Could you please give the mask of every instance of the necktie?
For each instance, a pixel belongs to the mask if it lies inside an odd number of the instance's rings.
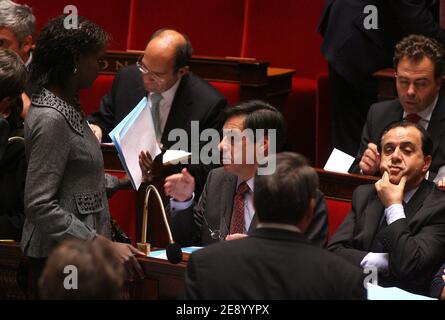
[[[161,135],[160,111],[159,109],[160,105],[160,101],[163,99],[162,95],[158,93],[155,93],[151,95],[151,102],[152,100],[151,110],[156,136],[157,141],[160,141]]]
[[[239,233],[244,233],[244,199],[246,194],[250,189],[246,182],[242,182],[238,187],[238,189],[234,198],[234,202],[230,227],[230,234]]]
[[[405,121],[410,122],[416,124],[422,119],[417,113],[410,113],[412,114],[408,114],[405,118]]]

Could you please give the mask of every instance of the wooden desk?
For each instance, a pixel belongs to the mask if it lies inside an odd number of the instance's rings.
[[[292,78],[295,72],[291,69],[269,68],[269,62],[261,60],[232,57],[221,57],[193,56],[190,61],[190,70],[209,81],[215,81],[239,83],[240,87],[240,97],[241,101],[245,101],[253,99],[259,99],[266,100],[278,106],[282,106],[288,94],[292,88]],[[114,75],[121,68],[136,63],[137,59],[144,52],[140,51],[107,51],[101,74],[109,74]]]
[[[184,279],[187,262],[183,261],[178,264],[172,264],[165,260],[146,257],[139,257],[138,259],[143,269],[146,276],[144,280],[131,283],[128,284],[129,290],[129,295],[130,299],[141,299],[145,300],[160,299],[177,299],[183,295],[184,289]]]
[[[355,174],[344,174],[327,171],[317,168],[316,171],[319,177],[319,186],[320,190],[324,193],[325,197],[340,200],[351,201],[354,190],[359,186],[365,184],[372,184],[376,182],[379,178],[372,176],[367,176]]]
[[[146,277],[143,281],[127,282],[122,292],[122,298],[127,299],[176,299],[183,294],[184,286],[184,276],[187,262],[185,261],[175,265],[163,260],[145,257],[138,257],[139,262],[144,271]],[[32,271],[27,262],[27,258],[22,254],[19,243],[14,242],[12,243],[0,242],[0,300],[18,300],[33,299],[36,295],[36,289],[29,286]]]

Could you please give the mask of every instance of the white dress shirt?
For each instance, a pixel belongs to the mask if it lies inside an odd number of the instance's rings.
[[[363,259],[360,264],[362,268],[368,268],[372,266],[377,268],[381,273],[387,273],[389,268],[388,253],[379,253],[369,252]],[[406,218],[403,205],[401,204],[394,204],[384,209],[384,214],[388,225],[389,225],[400,219],[404,219]],[[407,204],[418,189],[418,187],[406,192],[404,195],[404,203]]]
[[[246,181],[246,182],[250,189],[246,194],[244,200],[244,234],[247,234],[254,216],[255,212],[253,202],[254,176],[252,178]],[[184,210],[189,208],[193,205],[194,193],[191,199],[186,201],[178,201],[173,198],[170,198],[170,207],[172,211],[177,211]],[[243,182],[240,178],[238,178],[236,190],[237,190],[239,185]],[[228,225],[227,227],[230,227],[230,221],[227,221]],[[218,196],[217,194],[213,196]]]

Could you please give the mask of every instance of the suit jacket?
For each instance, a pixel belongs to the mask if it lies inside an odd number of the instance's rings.
[[[386,221],[384,215],[384,207],[378,196],[374,185],[367,185],[359,186],[354,192],[352,202],[352,209],[334,235],[328,246],[329,250],[343,257],[358,266],[366,255],[370,252],[375,251],[375,241],[379,241],[382,247],[382,252],[389,253],[389,276],[379,275],[379,284],[386,286],[396,286],[415,293],[428,294],[430,284],[434,274],[445,259],[445,194],[431,182],[424,180],[405,208],[406,219],[400,219],[386,226],[380,227],[381,221]]]
[[[433,14],[430,10],[433,0],[419,0],[415,1],[407,0],[392,1],[384,0],[325,0],[319,26],[319,30],[324,39],[321,50],[331,66],[346,80],[350,83],[359,84],[377,70],[392,66],[393,49],[395,44],[404,37],[410,34],[420,34],[436,38],[440,43],[445,44],[445,34],[435,20]],[[364,25],[364,21],[368,14],[363,12],[366,5],[375,5],[378,10],[378,29],[367,30]]]
[[[441,297],[442,292],[445,286],[445,282],[442,278],[443,274],[444,276],[445,262],[439,269],[435,276],[434,277],[431,285],[431,289],[430,296],[436,298],[440,299]]]
[[[363,274],[360,269],[324,250],[313,245],[300,233],[279,229],[262,228],[254,230],[250,237],[239,240],[223,242],[209,246],[193,253],[188,263],[185,279],[185,299],[191,299],[311,299],[362,299],[366,296],[363,284]]]
[[[15,138],[7,144],[5,153],[0,160],[0,192],[2,199],[0,202],[0,239],[12,239],[16,241],[20,241],[25,217],[23,200],[27,166],[26,163],[24,142],[23,139],[23,129],[18,129],[10,132],[9,137]]]
[[[227,235],[229,230],[237,184],[237,176],[227,172],[222,168],[218,168],[211,171],[208,176],[202,195],[196,205],[185,210],[173,212],[168,208],[172,230],[175,241],[184,246],[195,245],[208,245],[219,240],[211,238],[209,227],[212,230],[220,230],[223,235]],[[327,239],[328,230],[327,209],[323,194],[317,189],[316,206],[311,223],[306,232],[306,236],[315,244],[321,247],[325,246]],[[257,224],[257,218],[255,213],[249,228],[249,233],[255,229]]]
[[[351,168],[350,172],[356,173],[360,173],[359,163],[367,147],[370,142],[379,145],[381,135],[388,125],[394,122],[399,122],[403,120],[403,108],[400,103],[398,98],[394,100],[380,102],[372,105],[368,113],[367,120],[363,129],[359,152]],[[430,135],[433,141],[433,145],[432,162],[430,168],[430,174],[428,178],[430,180],[434,179],[441,166],[445,165],[445,97],[439,96],[437,104],[433,111],[427,131]]]
[[[208,128],[213,128],[220,131],[222,127],[222,111],[227,106],[227,102],[223,95],[204,80],[190,72],[183,76],[173,101],[165,126],[161,139],[163,148],[168,149],[176,143],[179,139],[177,136],[175,141],[168,141],[168,135],[170,131],[176,128],[185,129],[189,137],[191,137],[191,121],[199,121],[199,133]],[[100,110],[94,113],[88,118],[89,122],[99,126],[103,129],[104,140],[109,140],[108,134],[116,125],[120,123],[148,92],[145,90],[141,73],[134,64],[122,69],[117,73],[110,92],[103,97],[100,104]],[[198,194],[200,194],[209,170],[212,167],[201,165],[192,165],[188,167],[191,173],[196,178]],[[190,143],[186,151],[191,151]]]
[[[23,252],[28,256],[38,258],[48,257],[53,247],[63,240],[71,237],[88,240],[93,239],[97,233],[109,238],[111,237],[110,220],[106,190],[102,152],[95,136],[89,127],[80,110],[60,99],[44,88],[39,94],[33,96],[32,104],[25,121],[25,152],[28,162],[28,169],[26,178],[24,204],[26,217],[22,236],[21,245]]]

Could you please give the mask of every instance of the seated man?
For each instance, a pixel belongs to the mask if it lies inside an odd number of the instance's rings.
[[[254,186],[254,175],[261,160],[258,155],[262,152],[265,156],[272,154],[279,150],[284,140],[284,119],[279,111],[267,103],[260,101],[250,101],[231,108],[227,111],[225,124],[223,128],[224,136],[218,147],[222,154],[224,168],[213,169],[209,174],[202,194],[194,207],[194,195],[195,183],[193,178],[185,168],[181,173],[167,177],[165,183],[165,194],[171,197],[169,213],[174,237],[177,242],[183,245],[204,245],[221,240],[242,237],[256,227],[257,218],[253,204]],[[314,218],[306,231],[308,238],[319,246],[325,246],[327,238],[327,208],[322,193],[317,189]],[[247,137],[233,140],[228,137],[232,134],[241,136],[246,133]],[[260,130],[264,130],[264,139],[254,135]],[[256,152],[254,156],[249,159],[250,152]],[[254,134],[248,136],[249,131]]]
[[[22,119],[20,117],[22,110],[22,104],[21,94],[23,91],[26,83],[27,75],[26,69],[22,61],[14,51],[0,49],[0,192],[1,196],[0,207],[0,239],[9,239],[20,241],[25,218],[24,211],[24,190],[27,166],[26,164],[23,127]]]
[[[381,156],[377,149],[380,137],[384,129],[390,124],[394,122],[408,121],[417,123],[428,131],[433,141],[432,158],[428,179],[433,180],[440,167],[445,164],[445,127],[442,122],[445,117],[445,98],[439,95],[441,84],[441,78],[443,74],[445,65],[443,49],[436,41],[423,36],[411,35],[399,42],[395,48],[394,61],[394,67],[396,71],[396,83],[398,99],[373,104],[368,113],[367,120],[363,130],[359,152],[355,162],[350,171],[354,173],[362,173],[368,175],[378,175]]]
[[[254,202],[258,217],[258,226],[249,237],[240,240],[223,242],[202,249],[192,254],[188,264],[185,280],[185,298],[190,299],[351,299],[363,299],[365,295],[363,275],[360,269],[328,252],[311,244],[303,234],[310,223],[316,203],[318,178],[316,172],[310,167],[302,156],[291,153],[276,154],[276,171],[269,175],[255,175],[255,185]]]
[[[158,140],[164,148],[168,149],[176,143],[168,138],[171,131],[177,128],[184,129],[191,136],[191,121],[199,121],[199,132],[209,128],[221,129],[221,114],[227,103],[222,94],[201,78],[189,71],[188,63],[192,55],[192,45],[186,36],[174,30],[162,29],[153,34],[137,64],[122,68],[116,76],[110,92],[102,98],[99,111],[92,114],[88,119],[94,132],[99,140],[110,141],[108,134],[139,102],[144,96],[148,96],[148,104],[151,109]],[[210,168],[202,165],[191,165],[189,168],[193,176],[197,179],[198,187],[201,190]]]
[[[396,286],[414,293],[428,294],[431,280],[445,258],[445,195],[435,184],[424,179],[430,167],[433,145],[430,136],[421,125],[405,122],[393,124],[384,132],[379,149],[381,153],[380,170],[383,176],[376,184],[359,186],[353,194],[352,209],[336,232],[328,245],[328,249],[356,265],[365,268],[377,268],[379,276],[379,286]]]

